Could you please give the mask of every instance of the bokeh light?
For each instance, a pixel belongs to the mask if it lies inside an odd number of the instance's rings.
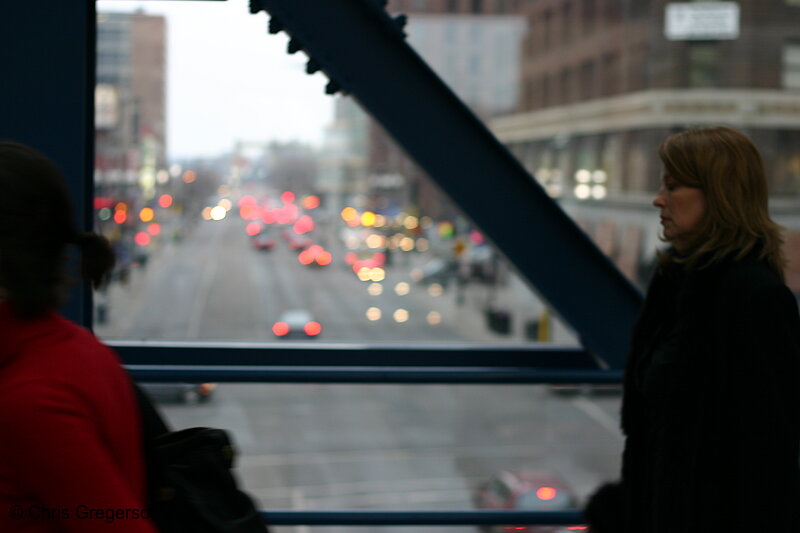
[[[210,209],[210,216],[212,220],[219,221],[223,220],[227,214],[227,210],[222,206],[218,205]]]
[[[140,209],[139,217],[141,221],[146,223],[151,222],[154,218],[155,213],[152,208],[147,207]]]
[[[442,321],[442,317],[440,313],[436,311],[430,311],[426,317],[426,321],[431,325],[439,325]]]
[[[151,241],[151,237],[148,233],[144,232],[140,232],[135,235],[134,240],[137,245],[142,246],[147,246]]]
[[[372,321],[376,321],[381,319],[382,313],[380,309],[376,307],[370,307],[366,312],[366,316],[368,320]]]
[[[442,295],[444,291],[443,287],[441,284],[437,283],[432,283],[428,288],[428,294],[433,297],[438,297]]]
[[[408,294],[410,290],[410,285],[406,282],[400,282],[395,285],[395,286],[394,290],[397,295],[403,296]]]
[[[400,308],[393,313],[393,317],[395,321],[399,323],[403,323],[407,322],[409,318],[409,314],[407,310]]]
[[[381,295],[383,292],[383,287],[380,283],[374,282],[369,285],[367,290],[370,295],[375,296]]]

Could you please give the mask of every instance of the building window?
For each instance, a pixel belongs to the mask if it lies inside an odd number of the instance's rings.
[[[785,89],[800,89],[800,41],[795,41],[784,44],[783,54],[782,84]]]
[[[548,50],[552,46],[553,34],[553,19],[552,12],[546,11],[543,16],[542,21],[542,26],[539,30],[543,31],[543,49]]]
[[[698,42],[690,43],[688,51],[689,67],[689,87],[711,87],[719,85],[720,81],[720,63],[719,48],[716,43]]]
[[[580,73],[580,80],[579,93],[581,101],[591,98],[593,95],[595,83],[594,76],[594,63],[590,59],[581,64]]]

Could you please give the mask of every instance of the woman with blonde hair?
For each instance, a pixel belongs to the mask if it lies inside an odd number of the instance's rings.
[[[800,531],[800,318],[795,298],[785,284],[780,229],[769,217],[767,183],[762,159],[752,142],[737,130],[723,126],[693,129],[672,135],[661,144],[658,153],[663,165],[662,186],[652,204],[659,210],[664,240],[672,245],[661,254],[634,331],[624,381],[622,428],[625,435],[621,481],[601,487],[591,498],[584,513],[593,533],[681,533],[713,531]]]

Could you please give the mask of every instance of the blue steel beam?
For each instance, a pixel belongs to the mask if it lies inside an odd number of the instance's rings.
[[[35,3],[16,0],[3,3],[0,18],[0,64],[2,68],[2,82],[0,86],[0,139],[9,139],[30,145],[48,155],[66,176],[75,211],[76,225],[84,229],[92,229],[92,175],[93,169],[95,41],[95,1]],[[86,285],[74,287],[64,312],[70,319],[91,327],[91,293]]]
[[[613,384],[622,382],[622,370],[553,370],[524,367],[440,367],[428,366],[418,367],[368,366],[362,367],[297,365],[270,366],[262,365],[247,366],[155,365],[125,365],[134,378],[138,382],[195,383],[218,382],[255,383],[310,383],[417,384],[582,384],[586,383]]]
[[[228,365],[315,366],[376,366],[503,367],[515,367],[532,369],[591,370],[599,369],[596,361],[589,353],[579,347],[528,344],[519,346],[473,345],[448,344],[444,345],[414,344],[401,346],[354,344],[294,343],[257,343],[109,341],[126,364],[149,365],[199,365],[222,366]]]
[[[390,17],[376,0],[305,0],[297,3],[278,0],[251,0],[251,12],[265,9],[271,15],[270,32],[286,31],[291,38],[289,52],[304,50],[310,58],[308,71],[321,70],[330,78],[329,93],[339,89],[352,95],[395,139],[464,211],[521,273],[580,335],[583,345],[613,369],[623,368],[631,330],[642,301],[641,293],[632,285],[482,123],[437,76],[404,40],[401,21]]]
[[[350,526],[401,525],[416,526],[479,525],[577,525],[583,522],[582,512],[575,510],[570,511],[393,511],[266,511],[260,512],[266,523],[271,525]]]

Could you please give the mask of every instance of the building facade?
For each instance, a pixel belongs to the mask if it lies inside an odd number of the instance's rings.
[[[552,196],[556,198],[632,279],[641,279],[657,244],[658,226],[650,203],[659,186],[660,166],[655,149],[668,134],[693,126],[725,124],[738,128],[750,136],[762,151],[769,175],[773,217],[789,229],[787,253],[792,261],[791,284],[800,292],[800,249],[796,248],[794,232],[800,230],[800,72],[800,6],[785,0],[744,0],[737,2],[668,2],[664,0],[539,0],[521,4],[530,26],[524,43],[518,112],[492,120],[492,129]]]

